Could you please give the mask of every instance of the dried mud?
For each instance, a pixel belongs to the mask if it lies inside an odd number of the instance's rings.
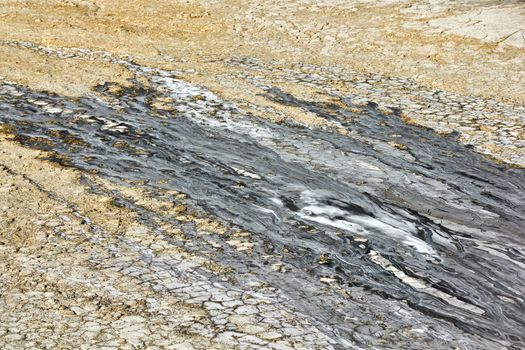
[[[0,115],[0,348],[5,349],[36,348],[165,349],[354,349],[369,348],[392,349],[515,349],[524,348],[525,180],[523,49],[511,23],[501,25],[492,16],[512,12],[511,20],[520,22],[523,4],[478,1],[483,10],[472,14],[469,2],[392,1],[307,1],[248,3],[140,1],[134,8],[115,1],[9,1],[1,8]]]

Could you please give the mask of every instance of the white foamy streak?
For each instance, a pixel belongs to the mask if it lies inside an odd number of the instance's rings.
[[[348,212],[336,207],[327,205],[319,202],[318,197],[328,195],[321,191],[314,191],[308,190],[301,193],[301,199],[305,202],[309,204],[301,209],[298,214],[302,218],[346,231],[356,235],[366,236],[369,235],[381,235],[385,237],[393,238],[404,244],[413,248],[420,253],[438,257],[434,249],[427,243],[414,236],[417,230],[414,224],[401,217],[393,215],[379,208],[372,208],[375,217],[368,215],[357,214]]]
[[[371,250],[368,254],[371,261],[380,266],[385,270],[390,272],[396,276],[399,280],[413,288],[420,291],[434,296],[454,306],[471,312],[480,315],[484,314],[486,312],[479,307],[469,303],[460,300],[454,296],[448,294],[429,285],[424,281],[407,275],[402,271],[393,266],[388,260],[375,251]]]

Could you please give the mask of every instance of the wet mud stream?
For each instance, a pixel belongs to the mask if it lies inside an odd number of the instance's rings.
[[[267,99],[316,114],[339,128],[308,127],[291,122],[275,124],[248,114],[210,92],[177,79],[173,73],[132,66],[150,81],[147,87],[136,81],[133,89],[107,85],[97,88],[103,98],[89,97],[74,99],[33,91],[8,83],[0,87],[0,123],[11,125],[21,144],[57,152],[56,160],[88,172],[94,172],[120,184],[139,183],[153,193],[174,190],[187,194],[187,206],[232,228],[250,232],[249,249],[239,250],[218,236],[210,246],[192,225],[180,223],[192,243],[173,241],[189,250],[206,251],[217,261],[231,268],[227,283],[241,287],[253,278],[281,291],[291,308],[303,313],[341,348],[379,346],[376,339],[385,338],[390,347],[419,348],[427,346],[447,347],[452,339],[466,348],[524,347],[525,317],[525,171],[492,163],[457,142],[454,135],[441,136],[428,129],[405,124],[397,112],[384,116],[372,103],[360,108],[343,96],[334,96],[340,104],[307,102],[269,86],[263,88]],[[114,192],[115,200],[139,213],[145,222],[155,227],[157,214]],[[409,335],[400,335],[403,328],[412,329]]]

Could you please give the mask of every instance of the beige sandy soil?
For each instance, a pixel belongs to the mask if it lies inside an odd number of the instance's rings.
[[[274,86],[302,94],[306,87],[296,84],[283,84],[278,78],[285,70],[305,63],[315,65],[319,71],[337,69],[350,75],[361,74],[357,80],[343,80],[332,73],[331,84],[341,95],[350,92],[383,105],[400,107],[411,121],[444,132],[459,131],[464,142],[473,144],[477,150],[498,160],[521,166],[525,164],[523,109],[525,98],[525,60],[523,36],[525,5],[518,1],[463,1],[451,3],[447,1],[293,1],[284,3],[280,1],[247,2],[235,1],[140,1],[131,6],[120,1],[4,1],[0,11],[0,55],[0,76],[29,86],[71,96],[87,95],[91,88],[106,80],[126,85],[131,74],[120,66],[101,61],[51,56],[15,45],[26,42],[51,48],[80,48],[108,51],[118,56],[132,55],[137,62],[157,67],[187,70],[184,79],[203,85],[241,105],[254,104],[266,106],[270,103],[257,96],[262,92],[240,76],[261,75]],[[478,98],[475,103],[467,101],[473,111],[450,108],[424,101],[417,93],[425,88],[433,93],[436,89],[458,94],[456,100]],[[272,67],[265,72],[254,72],[231,64],[230,59],[238,57],[256,58]],[[271,106],[286,117],[315,124],[315,119],[303,112],[280,106]],[[390,78],[421,84],[419,88],[410,88],[391,82]],[[495,110],[486,106],[486,101],[504,107]]]
[[[165,55],[185,60],[198,69],[206,58],[254,57],[266,60],[276,59],[284,64],[307,62],[327,66],[335,65],[398,77],[411,77],[427,85],[465,94],[506,99],[523,102],[525,94],[524,80],[523,29],[525,18],[524,4],[519,2],[481,1],[472,2],[426,1],[322,1],[305,0],[285,2],[277,1],[250,2],[232,1],[138,1],[132,5],[118,1],[4,1],[0,10],[0,37],[4,40],[29,41],[51,47],[81,47],[96,50],[105,50],[122,55],[133,54],[150,63],[162,62]],[[9,58],[1,62],[1,74],[29,83],[24,73],[42,70],[27,53],[17,52],[18,61]],[[67,63],[48,61],[47,65],[55,68],[47,77],[64,75],[67,81],[76,74]],[[99,72],[80,62],[83,77],[72,80],[93,84],[88,76]],[[36,74],[34,84],[47,78],[44,74]],[[12,57],[14,53],[3,47],[2,56]],[[106,68],[98,78],[104,79],[110,71]],[[82,90],[74,90],[70,94],[78,94]]]

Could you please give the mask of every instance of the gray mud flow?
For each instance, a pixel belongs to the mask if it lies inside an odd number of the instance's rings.
[[[291,307],[306,315],[343,348],[350,343],[365,347],[377,345],[376,338],[390,338],[391,348],[447,348],[450,338],[471,349],[525,348],[525,172],[489,162],[457,142],[454,135],[441,136],[427,129],[405,124],[396,113],[383,116],[372,103],[356,113],[351,101],[336,95],[348,108],[339,105],[304,101],[268,86],[264,96],[272,101],[304,109],[340,126],[344,133],[290,123],[274,124],[247,114],[205,90],[180,81],[165,71],[146,72],[152,86],[147,88],[138,84],[115,95],[106,84],[97,91],[108,98],[82,98],[75,100],[28,90],[20,86],[5,84],[0,88],[0,122],[12,125],[21,144],[53,151],[70,159],[68,165],[95,172],[120,183],[139,181],[154,192],[171,189],[186,193],[195,209],[209,214],[231,227],[239,227],[252,233],[255,246],[251,255],[236,251],[217,238],[222,248],[214,250],[200,243],[193,227],[186,227],[184,232],[195,239],[186,249],[209,250],[216,259],[235,269],[229,276],[229,283],[240,286],[249,278],[260,280],[282,291]],[[420,325],[420,335],[413,342],[396,334],[406,326]],[[153,222],[153,213],[115,195],[123,204],[139,212],[145,222]],[[173,112],[154,108],[151,103],[157,97],[171,97]]]

